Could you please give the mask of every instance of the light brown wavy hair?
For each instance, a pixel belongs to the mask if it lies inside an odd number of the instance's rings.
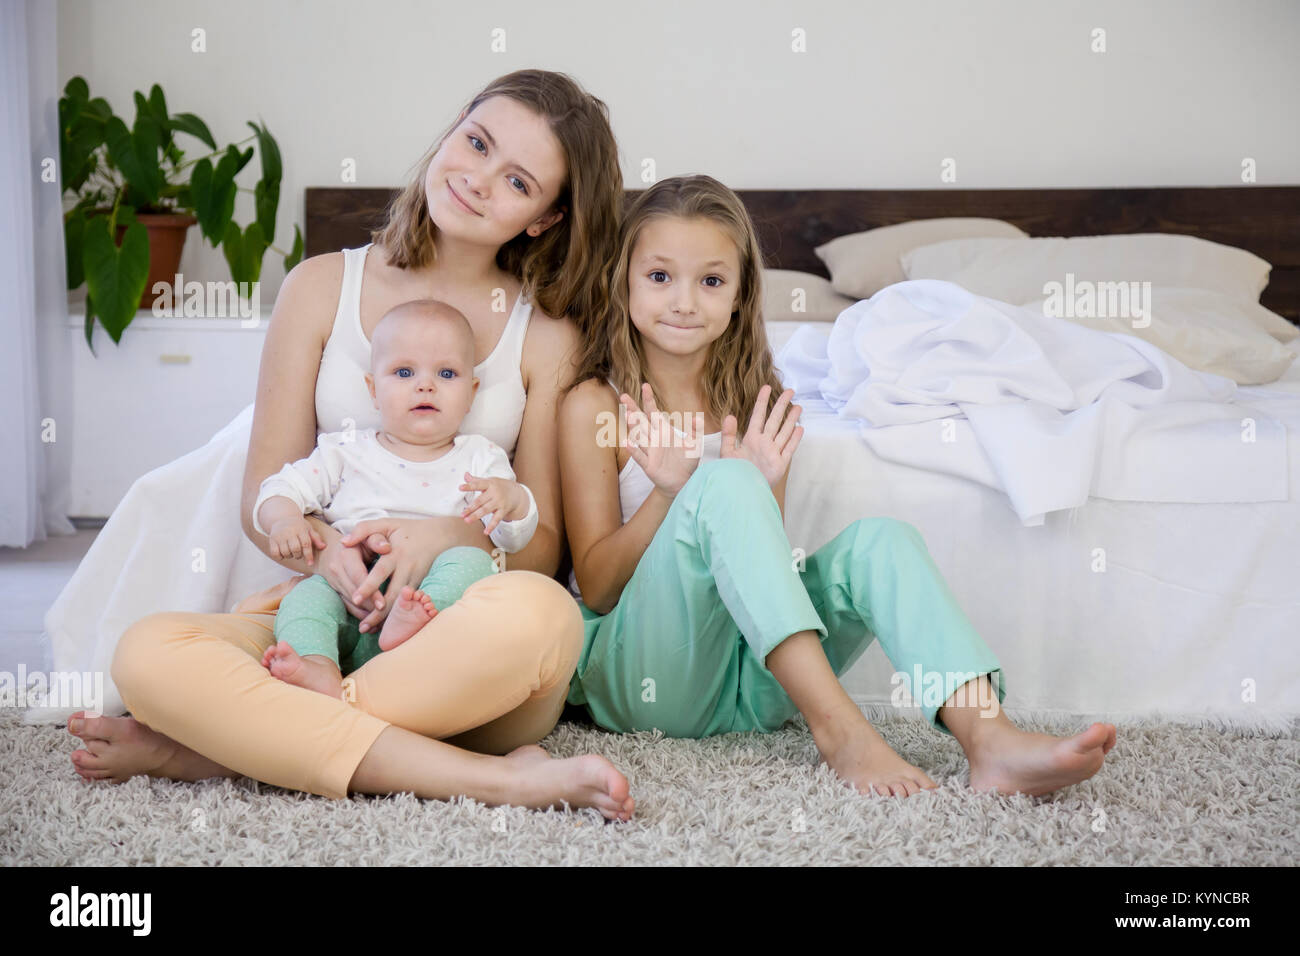
[[[564,218],[536,238],[524,232],[503,244],[496,256],[497,266],[520,280],[531,301],[552,317],[570,316],[585,334],[606,301],[608,268],[615,245],[623,195],[622,176],[606,103],[586,92],[567,74],[529,69],[506,74],[491,82],[464,107],[467,114],[490,97],[506,95],[547,120],[565,158],[567,176],[551,209],[566,208]],[[403,269],[424,267],[434,262],[436,227],[430,218],[424,181],[430,161],[462,120],[455,120],[416,165],[407,185],[389,204],[385,225],[372,232],[372,241],[382,244],[388,255],[388,265]]]
[[[587,338],[577,375],[565,391],[591,378],[608,379],[640,405],[640,383],[648,382],[661,409],[661,395],[647,367],[641,337],[630,316],[628,282],[631,254],[647,223],[660,218],[703,219],[721,228],[735,244],[740,266],[738,300],[727,329],[710,346],[703,373],[702,389],[711,413],[720,422],[728,413],[737,416],[738,435],[742,437],[763,385],[771,385],[768,413],[784,389],[776,374],[762,319],[762,258],[753,224],[741,200],[727,187],[706,174],[664,179],[638,195],[626,215],[619,232],[618,249],[609,286],[609,304],[598,327]]]

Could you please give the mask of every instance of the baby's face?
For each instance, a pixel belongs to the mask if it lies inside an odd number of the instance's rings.
[[[367,380],[381,417],[383,430],[400,440],[415,444],[431,444],[455,436],[470,408],[477,386],[473,373],[473,340],[452,322],[402,321],[376,341],[372,357],[372,368]]]

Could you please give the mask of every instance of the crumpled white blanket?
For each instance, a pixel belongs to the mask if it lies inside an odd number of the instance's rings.
[[[1236,502],[1285,501],[1288,497],[1286,429],[1279,421],[1235,401],[1237,384],[1223,377],[1191,370],[1163,351],[1134,336],[1099,331],[974,294],[951,282],[915,279],[893,285],[843,311],[831,327],[811,325],[800,327],[775,358],[785,383],[800,397],[821,397],[843,417],[862,421],[861,438],[883,459],[961,476],[1003,490],[1024,526],[1041,525],[1046,513],[1081,506],[1089,497],[1172,502]]]

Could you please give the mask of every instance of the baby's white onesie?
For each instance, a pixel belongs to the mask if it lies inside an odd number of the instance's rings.
[[[375,518],[423,518],[437,516],[460,516],[479,492],[458,490],[467,472],[477,477],[516,479],[504,449],[478,434],[456,435],[452,448],[441,457],[429,462],[406,461],[379,443],[376,428],[320,434],[316,449],[306,458],[287,465],[263,481],[253,512],[254,529],[266,535],[258,520],[259,509],[268,498],[282,495],[294,501],[304,514],[317,512],[335,529],[346,535],[362,521]],[[491,534],[492,542],[507,553],[519,551],[529,542],[538,525],[538,509],[530,490],[523,486],[529,500],[529,514],[516,521],[502,521]],[[491,520],[491,513],[483,518],[485,524]]]

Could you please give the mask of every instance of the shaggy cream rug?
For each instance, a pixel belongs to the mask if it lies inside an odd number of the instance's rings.
[[[655,733],[614,735],[580,724],[562,723],[542,744],[556,757],[601,752],[628,774],[638,807],[631,823],[608,824],[594,811],[568,812],[486,807],[472,800],[423,801],[408,795],[327,800],[239,779],[184,784],[138,778],[119,786],[88,783],[75,776],[68,756],[77,745],[62,728],[22,725],[13,711],[0,715],[0,864],[7,865],[581,865],[1291,865],[1300,846],[1300,744],[1295,733],[1252,734],[1175,725],[1119,726],[1119,740],[1099,776],[1047,798],[977,794],[969,789],[967,764],[956,741],[913,719],[872,717],[883,736],[905,758],[926,770],[941,787],[907,799],[859,796],[819,764],[813,740],[800,720],[772,735],[729,735],[698,741],[666,739]],[[1087,721],[1019,720],[1023,728],[1073,733]]]

